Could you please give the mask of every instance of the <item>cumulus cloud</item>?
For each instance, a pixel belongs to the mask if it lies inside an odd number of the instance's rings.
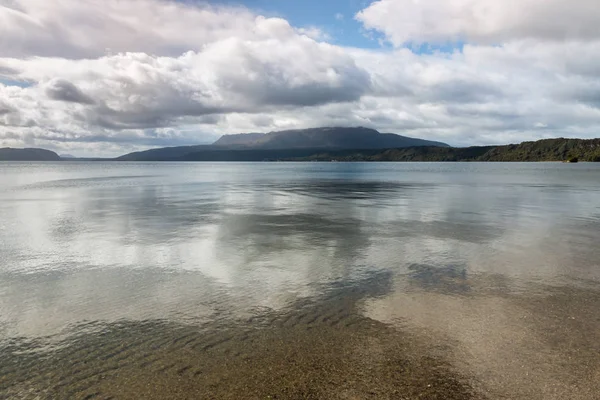
[[[288,37],[297,33],[319,40],[327,39],[327,34],[315,27],[291,28],[287,21],[276,18],[265,19],[242,7],[218,6],[194,1],[150,0],[1,0],[0,5],[0,54],[6,57],[24,57],[32,55],[48,57],[81,58],[93,58],[125,52],[142,52],[155,55],[178,56],[188,51],[201,51],[205,46],[223,39],[232,38],[258,41],[275,37]]]
[[[255,42],[231,38],[206,46],[202,52],[188,52],[178,57],[161,57],[140,53],[127,53],[95,59],[69,60],[60,58],[6,59],[0,61],[8,69],[15,71],[13,78],[38,83],[33,87],[20,91],[22,97],[42,101],[41,110],[53,109],[63,114],[64,121],[77,121],[110,129],[151,128],[167,126],[182,118],[234,112],[250,112],[274,107],[313,106],[325,103],[356,100],[369,89],[370,82],[368,74],[356,66],[354,59],[338,48],[300,35],[292,35]],[[257,18],[257,29],[263,29],[275,24],[291,30],[285,21]],[[36,125],[60,128],[43,111]],[[53,103],[43,102],[44,98],[90,106],[86,107],[66,107]]]
[[[156,0],[51,0],[5,0],[0,3],[0,54],[9,57],[22,57],[30,55],[67,58],[98,57],[111,53],[128,52],[145,52],[151,54],[176,56],[188,50],[198,50],[207,44],[223,38],[234,37],[251,33],[254,37],[268,36],[270,32],[258,29],[253,32],[255,15],[243,8],[217,7],[207,5],[199,6],[190,3]]]
[[[600,14],[597,0],[502,0],[377,0],[356,15],[356,19],[363,23],[366,28],[381,31],[393,45],[400,46],[409,43],[440,43],[464,41],[493,44],[518,39],[567,40],[600,40]]]
[[[523,29],[508,25],[496,14],[497,21],[477,31],[477,24],[462,22],[463,14],[488,1],[377,1],[357,15],[366,27],[381,30],[398,49],[356,49],[331,45],[320,29],[293,27],[283,18],[266,18],[243,8],[217,7],[198,3],[161,0],[55,0],[0,0],[0,146],[37,146],[80,155],[115,155],[148,147],[213,142],[220,134],[337,125],[362,126],[462,145],[516,142],[545,137],[594,137],[600,130],[600,43],[584,22],[575,35],[566,28],[579,25],[547,18],[532,25],[514,19]],[[421,54],[401,45],[407,42],[453,40],[459,37],[474,41],[453,52]],[[528,11],[538,3],[530,0],[512,4],[513,8]],[[433,25],[427,11],[437,3],[442,13]],[[554,0],[547,2],[547,13],[560,10]],[[571,7],[581,11],[586,2],[576,1]],[[493,10],[507,2],[489,3]],[[410,18],[411,24],[399,23]]]

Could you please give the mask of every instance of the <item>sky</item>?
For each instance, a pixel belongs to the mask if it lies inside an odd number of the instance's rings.
[[[309,128],[323,126],[363,126],[414,137],[441,141],[457,146],[515,143],[553,137],[600,138],[600,8],[595,0],[301,0],[221,0],[217,1],[173,0],[0,0],[0,147],[40,147],[77,156],[112,156],[154,147],[210,143],[223,134]]]

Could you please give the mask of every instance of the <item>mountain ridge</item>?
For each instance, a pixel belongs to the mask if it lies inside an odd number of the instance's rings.
[[[381,133],[374,129],[362,127],[322,127],[320,128],[296,129],[292,130],[274,131],[266,133],[252,133],[228,135],[224,135],[215,142],[212,146],[247,147],[265,149],[323,148],[356,149],[385,148],[398,147],[429,146],[450,147],[445,143],[409,137],[391,133]]]
[[[445,143],[415,138],[389,133],[382,133],[373,129],[361,127],[324,127],[304,129],[277,131],[266,133],[252,133],[224,135],[211,145],[168,147],[130,153],[117,158],[122,161],[160,161],[189,159],[191,154],[207,151],[214,155],[219,151],[257,151],[272,155],[269,151],[282,150],[280,151],[305,150],[298,153],[304,153],[309,150],[379,149],[412,147],[419,146],[429,146],[450,147]]]

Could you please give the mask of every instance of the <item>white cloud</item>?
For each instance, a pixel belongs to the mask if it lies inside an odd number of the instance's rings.
[[[334,16],[336,20],[341,21],[345,19],[344,14],[340,13],[336,13]]]
[[[380,0],[373,3],[356,15],[356,19],[363,23],[366,28],[381,31],[393,45],[399,46],[409,43],[441,43],[461,41],[494,44],[516,39],[571,40],[600,40],[600,8],[597,0],[402,0]]]
[[[333,125],[364,126],[461,145],[515,142],[555,136],[594,137],[600,130],[600,39],[582,35],[576,40],[547,40],[557,35],[519,35],[507,28],[507,41],[493,45],[466,44],[463,50],[452,53],[417,54],[403,47],[395,50],[361,50],[331,45],[317,28],[295,28],[282,18],[264,18],[242,8],[220,8],[155,0],[105,1],[95,0],[57,0],[52,2],[33,0],[0,1],[0,94],[0,146],[36,146],[79,155],[116,155],[141,148],[209,142],[221,134]],[[397,43],[403,43],[402,34],[394,39],[393,24],[381,29]],[[367,16],[378,5],[393,3],[384,1],[369,6],[362,15]],[[417,3],[424,11],[433,3],[429,0]],[[423,28],[417,37],[422,40],[428,37]],[[105,47],[111,47],[112,55],[105,55]],[[491,36],[476,36],[486,42]]]
[[[173,1],[151,0],[13,0],[1,0],[0,8],[0,54],[8,57],[39,56],[55,56],[71,58],[104,56],[108,50],[113,53],[126,52],[144,52],[151,54],[177,56],[189,50],[200,50],[205,45],[224,38],[233,37],[268,37],[275,34],[289,34],[287,23],[273,21],[260,27],[256,26],[254,13],[242,8],[220,7],[180,3]]]
[[[357,67],[353,59],[341,49],[325,43],[319,43],[296,31],[284,20],[255,17],[252,31],[261,37],[251,41],[233,37],[206,44],[200,52],[190,51],[178,57],[152,56],[145,53],[124,53],[108,57],[74,60],[59,58],[0,59],[0,67],[10,79],[33,82],[33,86],[19,91],[22,98],[36,99],[36,109],[23,109],[22,113],[30,115],[26,120],[39,126],[60,129],[63,121],[77,121],[87,129],[98,127],[109,129],[155,128],[177,124],[181,118],[233,112],[251,112],[272,107],[309,106],[332,102],[357,100],[370,86],[368,74]],[[5,92],[16,92],[12,87]]]
[[[318,27],[311,26],[309,27],[299,28],[295,30],[299,33],[299,34],[304,35],[312,39],[319,41],[327,41],[331,39],[330,35]]]

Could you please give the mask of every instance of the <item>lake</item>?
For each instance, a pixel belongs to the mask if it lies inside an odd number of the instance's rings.
[[[0,399],[270,398],[395,399],[593,399],[600,393],[600,164],[524,163],[146,163],[64,162],[56,163],[0,163]]]

